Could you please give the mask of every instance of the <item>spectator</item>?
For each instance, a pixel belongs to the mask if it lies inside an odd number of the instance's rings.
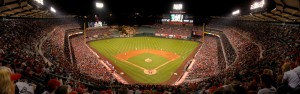
[[[16,88],[18,88],[18,91],[15,92],[18,94],[34,94],[34,92],[36,89],[36,85],[32,83],[28,83],[24,81],[22,82],[17,82],[16,84]]]
[[[8,67],[0,66],[0,94],[15,94],[15,86],[14,81],[17,80],[21,77],[20,74],[14,74]]]
[[[277,93],[276,90],[277,89],[272,86],[272,80],[271,76],[267,74],[262,74],[264,75],[261,75],[260,79],[261,77],[261,81],[262,89],[259,90],[257,94],[276,94]]]
[[[297,73],[299,80],[300,78],[300,58],[297,58],[296,60],[296,64],[294,65],[298,66],[294,69]],[[299,94],[300,92],[300,84],[298,84],[294,89],[294,93],[297,94]]]
[[[118,94],[127,94],[128,92],[128,88],[124,87],[122,87],[118,90]]]
[[[135,93],[133,94],[142,94],[142,92],[137,84],[134,89],[134,91]]]
[[[283,73],[284,73],[290,70],[291,69],[290,66],[291,63],[287,61],[283,63],[285,64],[282,65],[282,69]]]
[[[279,89],[279,91],[284,93],[288,92],[294,94],[294,93],[297,94],[294,92],[299,92],[300,82],[300,67],[299,60],[298,58],[296,62],[295,63],[297,64],[295,64],[297,67],[284,73],[283,80],[283,87],[282,85]]]
[[[246,94],[247,93],[245,89],[241,84],[242,83],[238,81],[234,81],[230,84],[235,92],[235,93],[240,94]]]
[[[55,94],[55,92],[60,85],[60,82],[56,79],[51,79],[47,82],[46,91],[42,94]]]
[[[273,77],[273,71],[269,69],[264,69],[263,72],[263,74],[269,75],[269,76]]]
[[[58,87],[56,91],[55,90],[55,94],[67,94],[71,93],[72,90],[70,86],[66,85],[61,85],[63,86]]]
[[[226,86],[228,87],[219,88],[212,94],[239,94],[237,93],[233,90],[231,86]]]

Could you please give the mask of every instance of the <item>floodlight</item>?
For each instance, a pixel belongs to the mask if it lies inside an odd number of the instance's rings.
[[[232,12],[232,15],[238,15],[240,12],[240,10],[235,10],[237,11]]]
[[[259,8],[263,8],[265,4],[265,0],[263,0],[259,2],[255,2],[250,6],[250,10],[256,9]]]
[[[96,2],[96,7],[99,8],[103,8],[104,6],[104,4],[99,2]]]
[[[174,4],[173,7],[174,10],[182,10],[183,6],[182,4]]]
[[[42,5],[44,5],[43,1],[45,0],[33,0]]]
[[[50,10],[55,13],[56,13],[56,10],[52,7],[50,7]]]

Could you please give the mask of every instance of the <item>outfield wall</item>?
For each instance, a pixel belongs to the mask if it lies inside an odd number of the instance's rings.
[[[87,41],[93,41],[105,39],[116,38],[123,38],[138,37],[156,37],[163,38],[174,39],[185,40],[196,41],[200,42],[202,40],[198,39],[193,39],[193,38],[189,36],[173,35],[164,34],[152,33],[137,33],[139,34],[131,35],[109,35],[105,36],[101,35],[103,36],[99,35],[98,37],[98,35],[94,37],[89,37],[88,36]]]

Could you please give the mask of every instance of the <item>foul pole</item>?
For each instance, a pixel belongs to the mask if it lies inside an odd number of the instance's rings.
[[[203,39],[202,37],[203,44],[205,42],[205,38],[204,40],[205,36],[204,38],[205,34],[205,23],[203,23],[203,35],[202,33]]]
[[[85,44],[87,42],[86,39],[87,38],[86,33],[86,27],[85,23],[86,25],[87,16],[84,16],[84,21],[83,19],[84,23],[84,29],[83,27],[84,31],[83,29],[84,39]]]
[[[86,39],[86,33],[85,22],[84,23],[84,31],[83,29],[84,37],[84,41],[87,42]]]

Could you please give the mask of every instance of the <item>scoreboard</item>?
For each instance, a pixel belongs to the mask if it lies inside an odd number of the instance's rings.
[[[163,24],[176,24],[180,25],[187,24],[193,24],[193,16],[186,14],[186,13],[183,9],[183,5],[179,3],[173,5],[173,10],[172,10],[167,14],[163,14],[162,18],[161,20]]]
[[[185,14],[166,14],[164,15],[163,16],[163,17],[161,21],[163,22],[161,23],[174,23],[189,24],[193,24],[193,16]]]

